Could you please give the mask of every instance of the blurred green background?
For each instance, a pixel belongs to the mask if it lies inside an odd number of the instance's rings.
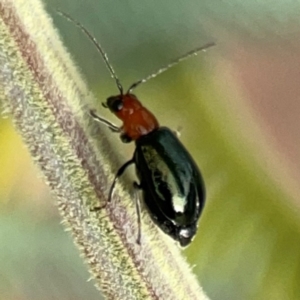
[[[179,55],[205,43],[215,41],[217,46],[181,64],[138,88],[135,93],[157,116],[162,124],[175,129],[181,127],[181,138],[201,167],[207,188],[207,204],[199,225],[197,237],[188,249],[184,251],[207,295],[213,300],[257,299],[300,300],[300,232],[299,209],[300,149],[299,124],[300,102],[299,19],[300,7],[297,1],[189,1],[168,1],[98,0],[72,1],[44,0],[46,6],[87,83],[99,100],[95,105],[101,110],[100,103],[117,90],[96,49],[78,29],[55,13],[55,9],[63,10],[85,25],[102,44],[124,86],[142,78]],[[99,299],[99,294],[88,280],[89,276],[69,235],[63,231],[55,204],[19,137],[15,132],[9,119],[0,119],[0,206],[0,292],[0,299]],[[125,160],[131,156],[133,147],[118,143]],[[106,111],[102,114],[117,122]]]

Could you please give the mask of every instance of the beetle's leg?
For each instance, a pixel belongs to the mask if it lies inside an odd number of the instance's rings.
[[[134,159],[131,159],[122,165],[117,172],[114,179],[109,191],[108,201],[106,202],[110,202],[112,197],[112,196],[115,186],[116,183],[119,178],[124,172],[127,168],[130,165],[135,163]]]
[[[141,214],[140,201],[138,195],[138,190],[142,189],[141,188],[141,186],[136,182],[133,183],[133,184],[135,195],[135,202],[137,215],[138,229],[138,234],[137,239],[136,241],[139,246],[141,243]]]
[[[182,129],[183,129],[182,126],[178,126],[176,129],[176,130],[173,131],[177,138],[179,139],[180,138]]]
[[[123,143],[129,143],[132,141],[132,137],[131,139],[126,133],[121,133],[120,138]]]
[[[119,133],[121,132],[121,128],[117,126],[109,121],[103,118],[96,114],[95,110],[90,110],[90,115],[97,121],[107,126],[112,132]]]
[[[106,207],[106,206],[111,200],[113,192],[114,191],[115,185],[118,179],[124,172],[129,165],[134,163],[134,162],[133,158],[122,165],[117,172],[114,179],[109,191],[109,194],[107,202],[101,206],[94,207],[92,210],[93,211],[98,211]]]

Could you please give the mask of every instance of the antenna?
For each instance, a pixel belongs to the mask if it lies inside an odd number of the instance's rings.
[[[146,82],[151,79],[166,71],[170,68],[174,66],[180,62],[185,60],[191,57],[192,56],[196,55],[201,51],[205,51],[209,48],[216,45],[215,44],[214,42],[210,42],[212,43],[208,43],[202,46],[192,50],[179,57],[178,57],[169,63],[165,66],[158,69],[158,70],[144,78],[140,80],[139,80],[131,85],[128,90],[127,93],[131,93],[133,89],[134,89],[141,84]]]
[[[121,95],[123,95],[123,88],[112,66],[109,62],[107,55],[104,51],[100,44],[84,26],[80,23],[74,19],[69,15],[59,10],[56,12],[68,20],[73,23],[79,28],[80,28],[83,33],[93,42],[97,49],[100,53],[110,73],[112,78],[114,79],[119,90]]]

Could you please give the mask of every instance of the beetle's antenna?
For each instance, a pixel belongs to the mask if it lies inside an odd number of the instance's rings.
[[[107,55],[104,51],[100,44],[84,26],[79,22],[74,19],[69,15],[59,10],[57,10],[57,13],[76,25],[76,26],[80,28],[83,33],[93,42],[97,49],[100,53],[111,75],[111,76],[115,81],[118,88],[120,92],[120,94],[123,94],[123,88],[112,66],[109,62]]]
[[[131,93],[133,90],[134,89],[141,84],[146,82],[151,79],[166,71],[180,62],[185,60],[191,57],[192,56],[197,55],[199,51],[204,51],[213,46],[215,46],[215,43],[213,42],[209,43],[208,43],[202,46],[192,50],[179,57],[178,57],[165,66],[158,69],[158,70],[144,78],[132,84],[129,88],[127,92],[127,93]]]

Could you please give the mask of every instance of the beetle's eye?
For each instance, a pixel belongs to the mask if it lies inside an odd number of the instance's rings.
[[[124,143],[130,143],[132,140],[127,134],[123,133],[120,135],[121,142],[122,141]]]
[[[107,105],[112,112],[116,112],[120,111],[123,107],[123,103],[122,99],[121,99],[118,97],[113,96],[108,98],[107,99]]]

